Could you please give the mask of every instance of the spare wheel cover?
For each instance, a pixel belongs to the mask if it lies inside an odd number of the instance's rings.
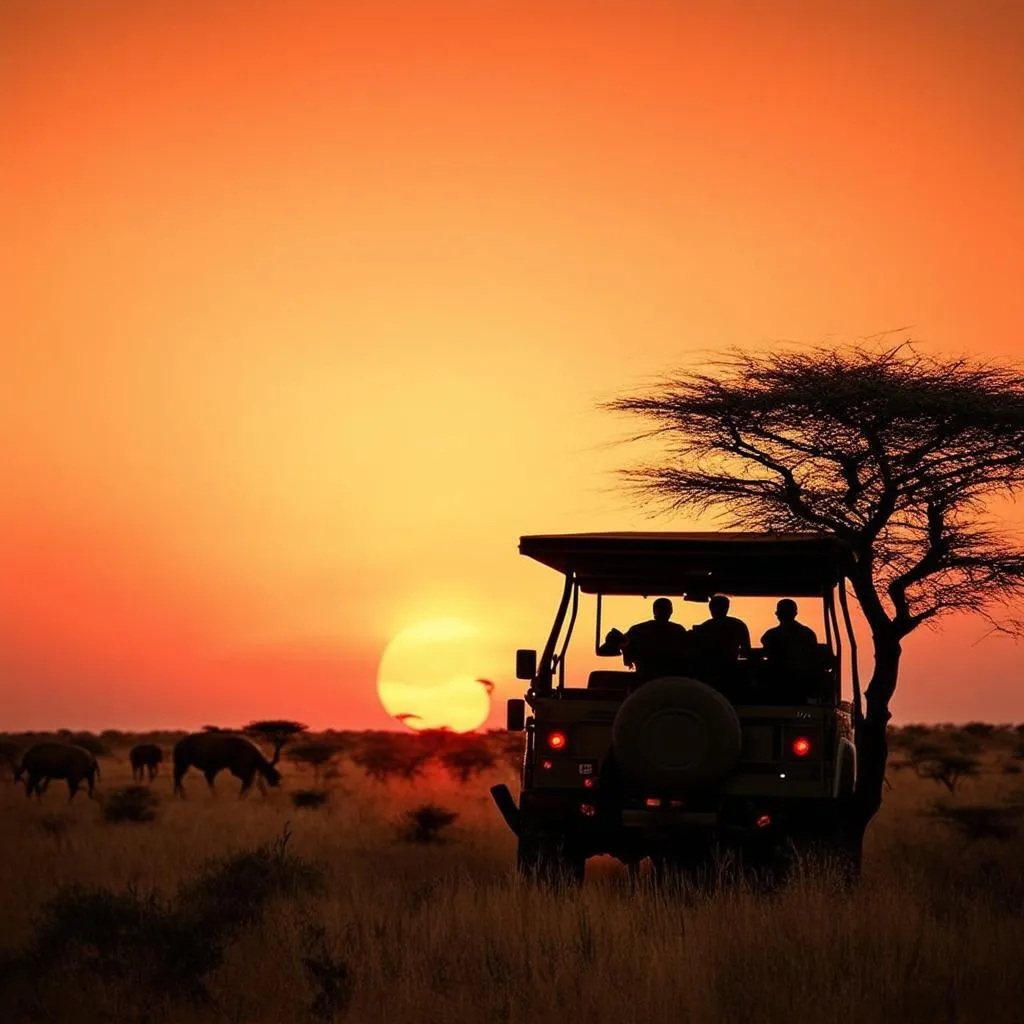
[[[655,679],[641,686],[623,701],[613,724],[612,746],[622,774],[630,782],[648,787],[653,792],[711,785],[721,782],[734,770],[739,760],[741,745],[741,727],[734,708],[720,692],[696,680],[679,676],[668,676]]]

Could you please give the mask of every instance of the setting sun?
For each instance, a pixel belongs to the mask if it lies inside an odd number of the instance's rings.
[[[378,676],[378,691],[381,702],[390,715],[412,729],[446,728],[463,733],[476,729],[486,720],[491,708],[491,679],[498,669],[495,647],[481,630],[459,619],[441,618],[419,623],[400,632],[388,645],[381,660]]]

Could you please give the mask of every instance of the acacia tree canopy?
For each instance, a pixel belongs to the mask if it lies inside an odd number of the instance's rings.
[[[880,805],[885,759],[884,731],[897,678],[902,639],[919,626],[954,611],[978,612],[1003,631],[1022,632],[1013,611],[1024,594],[1024,549],[992,520],[992,500],[1024,490],[1024,370],[1014,365],[927,354],[911,344],[862,344],[758,352],[732,351],[698,370],[679,372],[648,389],[607,402],[607,408],[639,417],[647,426],[633,438],[662,442],[666,457],[623,471],[628,486],[642,502],[672,513],[716,516],[723,525],[751,530],[831,533],[847,542],[854,558],[849,580],[871,630],[875,661],[863,715],[858,711],[859,796],[864,798],[865,823]]]

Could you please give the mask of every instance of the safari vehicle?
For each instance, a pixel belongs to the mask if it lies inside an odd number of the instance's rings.
[[[519,551],[564,575],[561,600],[543,652],[517,651],[517,678],[531,682],[525,698],[508,700],[507,728],[526,733],[519,806],[505,785],[491,789],[499,810],[518,839],[518,870],[528,878],[583,880],[586,858],[607,853],[632,866],[649,856],[658,873],[706,865],[713,851],[732,850],[742,862],[777,871],[807,847],[822,847],[856,869],[860,843],[848,840],[843,825],[857,774],[850,703],[842,698],[842,647],[836,604],[842,609],[856,686],[855,639],[845,596],[846,548],[834,538],[802,534],[720,533],[631,533],[524,536]],[[720,665],[638,683],[635,671],[592,670],[584,687],[566,686],[566,652],[579,616],[581,595],[596,595],[595,655],[602,655],[602,601],[611,595],[664,596],[705,603],[711,595],[801,598],[801,618],[825,638],[798,688],[778,676],[756,648],[724,669]],[[809,613],[817,605],[821,626]]]

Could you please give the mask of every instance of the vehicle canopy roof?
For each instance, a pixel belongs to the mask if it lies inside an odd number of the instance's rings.
[[[820,596],[830,592],[843,576],[849,557],[849,548],[835,537],[817,534],[720,532],[620,532],[521,536],[519,552],[575,579],[584,593],[650,596],[655,594],[682,595],[699,601],[715,593],[737,596]]]

